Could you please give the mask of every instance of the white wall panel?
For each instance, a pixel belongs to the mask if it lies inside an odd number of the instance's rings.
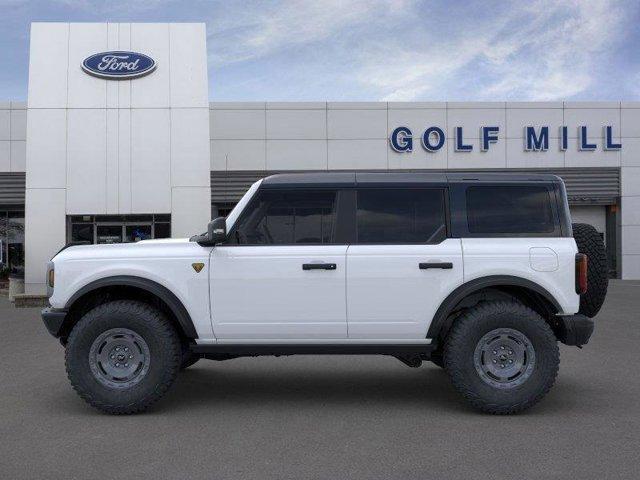
[[[0,140],[0,172],[11,172],[11,142],[7,140]]]
[[[0,141],[6,140],[10,140],[11,136],[11,111],[8,109],[0,109]]]
[[[118,209],[121,214],[132,213],[131,154],[131,110],[127,109],[120,109],[118,112]]]
[[[267,140],[266,145],[266,170],[327,170],[327,140]]]
[[[328,145],[328,167],[330,170],[359,169],[378,169],[385,170],[388,168],[387,159],[387,143],[386,139],[376,140],[329,140]]]
[[[499,127],[499,137],[504,139],[506,121],[505,108],[472,108],[449,108],[447,113],[448,117],[448,137],[453,139],[455,131],[455,127],[463,127],[463,134],[465,138],[478,138],[480,133],[480,127],[491,127],[495,126]]]
[[[11,111],[11,140],[26,140],[26,123],[27,111],[23,109],[18,110],[13,108]]]
[[[564,167],[565,161],[565,153],[559,149],[559,140],[556,138],[549,138],[549,150],[540,152],[534,151],[524,151],[524,138],[509,138],[505,140],[507,146],[506,159],[508,168],[547,168]]]
[[[119,161],[118,157],[119,151],[119,114],[117,109],[106,109],[106,148],[105,171],[105,197],[106,213],[111,214],[115,214],[119,213],[119,203],[118,198],[119,192],[118,188],[119,180],[118,170],[119,166]]]
[[[107,81],[105,86],[106,88],[106,104],[107,108],[119,108],[119,87],[118,85],[119,81]],[[120,48],[119,41],[119,23],[107,23],[107,51],[120,50],[126,50]]]
[[[387,111],[377,109],[357,110],[332,109],[327,112],[328,139],[385,139],[387,130]]]
[[[326,110],[267,110],[266,115],[266,127],[267,139],[326,139]]]
[[[47,263],[60,248],[66,243],[65,202],[65,189],[27,189],[26,193],[25,244],[25,257],[26,262],[25,275],[25,292],[31,294],[44,294],[46,290],[45,283],[46,267]]]
[[[157,66],[155,71],[145,76],[131,81],[131,107],[136,108],[166,108],[170,106],[170,80],[169,25],[165,23],[132,23],[131,28],[131,47],[133,51],[146,54],[155,60]],[[190,88],[190,85],[184,85],[183,88]]]
[[[412,109],[447,109],[447,102],[385,102],[389,110],[393,110],[397,109],[401,110]]]
[[[624,137],[629,137],[640,138],[640,108],[621,108],[621,131],[617,132],[617,134],[621,134],[623,138]]]
[[[628,196],[640,196],[640,167],[621,167],[621,193],[623,197]]]
[[[629,255],[640,255],[640,225],[624,225],[621,227],[622,245],[624,246],[623,253]]]
[[[66,188],[67,123],[66,119],[67,111],[63,109],[30,109],[27,117],[28,127],[28,139],[26,149],[27,161],[26,188]]]
[[[106,214],[106,109],[69,109],[68,114],[67,177],[67,213],[72,214]]]
[[[578,149],[578,139],[568,139],[569,147],[565,153],[565,167],[604,167],[608,166],[615,167],[620,166],[621,156],[619,151],[607,151],[603,150],[603,138],[592,137],[588,139],[588,143],[594,143],[598,145],[595,151],[582,151]],[[614,142],[620,142],[620,138],[614,138]]]
[[[622,138],[621,162],[621,166],[633,166],[640,167],[640,137],[638,138]]]
[[[30,37],[29,75],[28,98],[29,108],[65,108],[67,104],[67,78],[69,39],[68,37],[69,29],[69,23],[32,23]]]
[[[415,109],[408,108],[404,109],[388,109],[388,125],[387,138],[389,138],[395,128],[402,126],[408,127],[412,132],[413,135],[414,149],[422,148],[420,144],[421,136],[427,128],[434,126],[441,128],[445,133],[445,137],[449,138],[447,134],[447,113],[445,109]]]
[[[201,107],[208,108],[208,88],[206,36],[205,27],[203,23],[192,24],[184,23],[169,24],[170,44],[170,101],[172,107]]]
[[[640,196],[627,196],[622,198],[621,219],[621,225],[640,225]]]
[[[208,222],[211,220],[211,210],[210,206],[211,192],[210,187],[173,187],[172,192],[172,237],[177,238],[188,237],[206,231]]]
[[[210,110],[210,139],[266,139],[266,118],[265,110],[252,110],[227,109],[223,110]]]
[[[211,169],[216,171],[233,170],[266,170],[266,144],[265,140],[211,140]]]
[[[387,110],[387,102],[350,102],[327,102],[325,107],[329,110]]]
[[[505,140],[502,136],[502,133],[498,133],[499,138],[498,142],[490,145],[488,151],[480,151],[480,138],[465,138],[463,143],[472,145],[474,149],[470,152],[456,152],[454,149],[455,140],[451,139],[447,144],[448,152],[448,168],[460,169],[497,168],[506,168],[506,155]]]
[[[170,109],[133,109],[131,115],[131,173],[132,213],[166,213],[171,211],[171,186],[170,129]]]
[[[120,108],[131,108],[131,80],[121,80],[115,83],[118,88],[118,104]],[[131,23],[118,23],[118,50],[131,51]]]
[[[26,141],[11,141],[11,172],[26,172]]]
[[[537,133],[540,126],[549,126],[549,138],[558,138],[560,134],[560,128],[563,124],[563,112],[562,108],[549,109],[535,108],[506,108],[506,129],[505,134],[507,138],[524,138],[524,127],[530,126],[536,127]]]
[[[564,113],[564,123],[568,128],[568,134],[569,138],[578,138],[578,130],[580,126],[586,126],[589,137],[599,138],[598,144],[602,146],[603,136],[603,127],[608,125],[613,127],[613,136],[621,136],[620,108],[565,108]]]
[[[106,88],[107,80],[99,79],[84,72],[81,67],[83,60],[93,54],[108,51],[107,36],[107,25],[96,23],[71,23],[69,29],[68,102],[68,108],[106,108]]]
[[[622,279],[631,279],[635,280],[640,279],[640,255],[622,254]]]
[[[180,186],[191,187],[195,186],[210,187],[210,177],[209,112],[208,108],[191,108],[185,109],[171,108],[171,178],[172,186]]]
[[[412,152],[396,152],[388,147],[388,165],[389,169],[443,169],[447,168],[447,148],[446,141],[442,148],[436,152],[428,152],[422,148],[420,144],[414,144],[414,148]]]
[[[274,110],[280,109],[281,110],[326,110],[327,104],[326,102],[266,102],[266,108]]]

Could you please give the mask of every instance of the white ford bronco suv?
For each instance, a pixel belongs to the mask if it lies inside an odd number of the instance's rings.
[[[148,240],[136,243],[93,246],[68,246],[54,256],[48,267],[47,278],[51,306],[41,313],[47,328],[66,348],[66,367],[72,386],[85,401],[105,412],[116,414],[141,412],[167,392],[179,371],[201,359],[224,360],[248,356],[307,354],[379,354],[393,356],[412,368],[428,360],[445,369],[456,389],[477,409],[496,414],[516,413],[534,405],[550,390],[559,368],[558,341],[578,347],[588,342],[607,289],[607,264],[603,242],[590,225],[571,224],[565,186],[557,176],[529,174],[409,173],[339,173],[273,175],[253,184],[227,218],[213,219],[206,233],[188,239]]]

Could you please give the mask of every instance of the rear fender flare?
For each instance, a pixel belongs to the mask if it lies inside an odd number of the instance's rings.
[[[532,291],[540,295],[548,301],[557,312],[561,311],[561,307],[558,301],[545,288],[534,282],[520,277],[501,275],[494,275],[475,279],[465,283],[457,288],[445,298],[436,312],[431,323],[426,338],[437,339],[444,327],[446,327],[448,317],[453,312],[455,307],[463,300],[470,295],[483,289],[490,287],[522,287]]]

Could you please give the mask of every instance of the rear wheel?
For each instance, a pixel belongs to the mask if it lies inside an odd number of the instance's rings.
[[[507,414],[520,412],[534,405],[549,391],[555,380],[559,366],[559,351],[556,339],[551,329],[540,315],[518,302],[499,301],[482,303],[470,309],[455,322],[445,341],[444,354],[444,366],[454,386],[472,406],[482,411],[495,414]]]
[[[67,373],[73,387],[82,398],[93,407],[112,414],[127,414],[143,411],[164,395],[175,379],[182,359],[179,338],[173,326],[160,311],[142,302],[122,300],[103,304],[86,313],[73,328],[66,346],[66,365]]]

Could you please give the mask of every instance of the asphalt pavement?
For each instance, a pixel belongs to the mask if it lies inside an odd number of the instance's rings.
[[[134,416],[109,416],[91,409],[72,390],[65,375],[63,347],[45,331],[37,309],[14,309],[3,296],[0,301],[0,478],[129,479],[366,479],[609,479],[640,479],[640,282],[613,281],[591,342],[583,349],[562,346],[560,374],[552,391],[539,405],[521,415],[503,417],[480,414],[469,408],[452,388],[444,372],[428,362],[418,369],[409,368],[392,357],[316,356],[246,358],[222,362],[202,361],[180,375],[168,395],[147,413]]]

